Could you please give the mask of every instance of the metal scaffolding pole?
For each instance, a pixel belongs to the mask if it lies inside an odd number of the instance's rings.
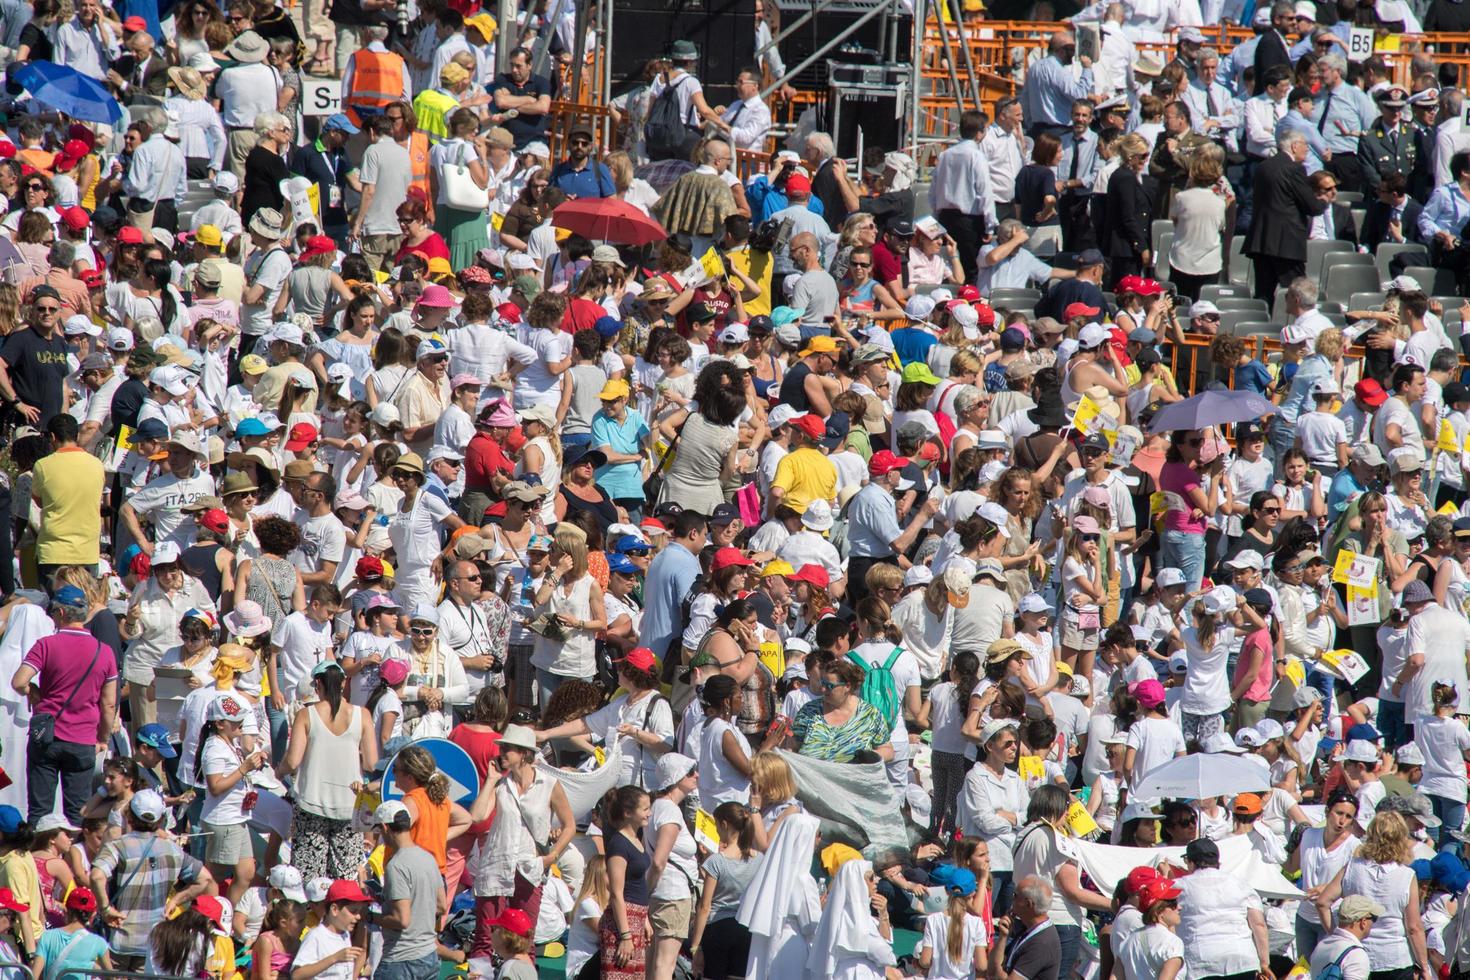
[[[914,0],[914,21],[912,35],[912,46],[913,80],[910,111],[910,139],[916,152],[919,144],[921,124],[921,99],[924,83],[922,71],[923,67],[924,33],[927,18],[926,9],[926,0]],[[917,151],[914,159],[918,160]]]
[[[825,44],[795,67],[788,69],[785,78],[793,78],[834,49],[844,40],[873,18],[886,12],[887,7],[880,5],[864,14],[829,40]],[[765,99],[782,84],[782,80],[776,80],[759,93],[760,99]]]
[[[954,22],[958,28],[959,38],[959,44],[966,69],[966,73],[970,88],[970,95],[974,102],[976,108],[980,108],[980,99],[979,84],[969,46],[963,16],[962,6],[960,0],[948,0]]]

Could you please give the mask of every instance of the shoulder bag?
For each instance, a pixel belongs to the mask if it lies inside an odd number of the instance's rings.
[[[468,170],[466,158],[467,144],[461,143],[457,162],[447,162],[440,165],[438,172],[438,178],[443,191],[446,204],[459,210],[485,212],[490,201],[488,189],[479,187]]]
[[[32,715],[29,727],[29,750],[33,759],[49,750],[55,740],[54,728],[57,715],[46,712],[37,712]],[[86,670],[74,686],[61,706],[57,714],[65,712],[81,687],[86,681],[100,656],[102,644],[99,639],[93,656]]]

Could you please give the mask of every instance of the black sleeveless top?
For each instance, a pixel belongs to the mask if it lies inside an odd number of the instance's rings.
[[[787,371],[783,378],[779,391],[779,402],[790,406],[800,413],[804,413],[810,411],[810,403],[804,388],[805,380],[812,372],[810,367],[803,358]]]
[[[568,491],[563,487],[559,488],[558,493],[566,501],[568,518],[574,510],[591,512],[596,518],[604,531],[619,519],[616,506],[599,485],[598,491],[602,499],[599,503],[592,503]]]

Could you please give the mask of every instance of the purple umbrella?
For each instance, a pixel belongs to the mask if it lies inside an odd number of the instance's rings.
[[[1150,428],[1153,432],[1177,430],[1197,430],[1211,426],[1261,419],[1277,411],[1277,406],[1254,392],[1225,389],[1208,391],[1161,408],[1154,416]]]

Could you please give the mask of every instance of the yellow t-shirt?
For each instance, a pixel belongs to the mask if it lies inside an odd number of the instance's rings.
[[[34,860],[27,850],[15,850],[0,857],[0,887],[8,887],[18,902],[29,904],[29,912],[21,913],[30,919],[34,936],[39,938],[45,929],[45,920],[37,870]]]
[[[736,250],[728,251],[727,257],[733,266],[759,284],[762,293],[756,299],[744,302],[744,309],[747,317],[762,315],[769,316],[773,308],[772,295],[772,285],[774,262],[769,253],[754,253],[747,245]]]
[[[772,485],[785,491],[782,505],[802,513],[812,500],[819,499],[831,502],[836,496],[837,471],[835,465],[818,450],[810,447],[803,447],[789,453],[779,461]]]
[[[103,464],[94,456],[79,448],[71,447],[56,451],[34,465],[32,494],[41,509],[42,521],[37,541],[37,560],[41,565],[94,565],[98,563],[101,526],[99,503],[102,498],[105,481]]]

